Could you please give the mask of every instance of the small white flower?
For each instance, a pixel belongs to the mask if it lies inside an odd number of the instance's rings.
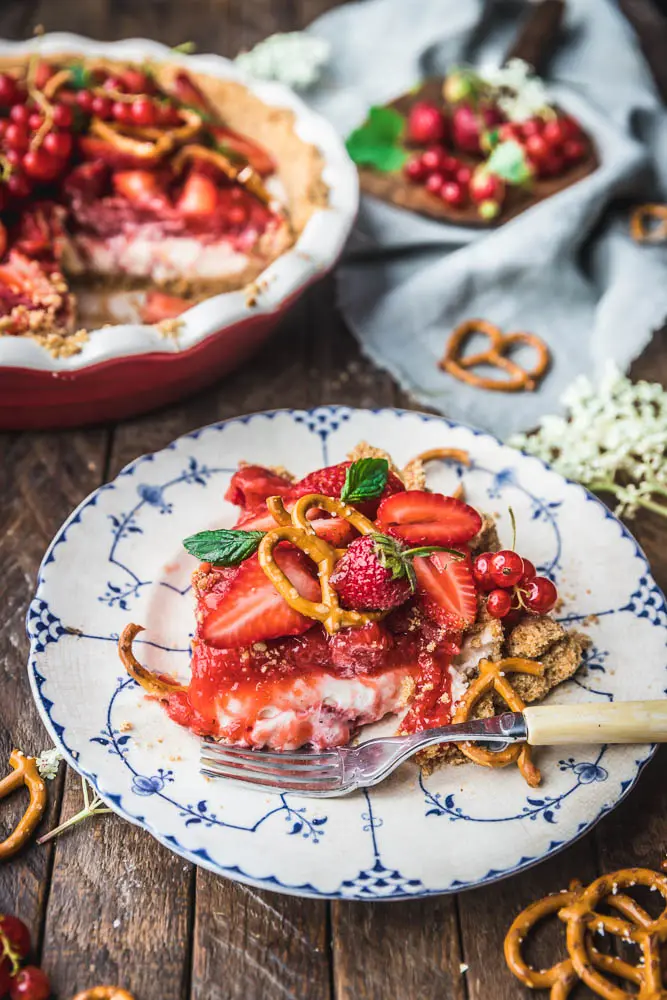
[[[63,760],[63,756],[61,752],[56,746],[52,748],[42,751],[36,759],[37,768],[41,776],[46,780],[52,780],[56,777],[61,760]]]
[[[535,435],[515,435],[509,443],[541,458],[566,477],[580,482],[594,491],[614,493],[618,502],[616,514],[632,517],[641,506],[667,516],[667,448],[667,391],[659,384],[641,382],[634,384],[610,363],[596,388],[585,376],[578,376],[561,398],[570,411],[566,417],[544,416]]]
[[[510,121],[520,122],[539,114],[549,107],[548,93],[542,80],[534,74],[530,65],[520,59],[512,59],[506,65],[485,72],[484,80],[500,92],[496,102]]]
[[[318,38],[304,32],[276,33],[262,41],[249,51],[240,53],[235,60],[236,64],[247,73],[259,79],[274,80],[298,90],[305,90],[317,83],[330,56],[330,45],[326,40]]]

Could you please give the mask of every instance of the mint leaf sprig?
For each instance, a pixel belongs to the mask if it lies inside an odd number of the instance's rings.
[[[402,142],[406,126],[406,118],[395,109],[382,106],[374,106],[370,108],[366,122],[351,133],[346,142],[346,148],[352,160],[359,166],[370,166],[381,172],[392,172],[400,170],[407,160],[409,155]]]
[[[341,501],[349,503],[356,503],[380,497],[387,484],[389,468],[388,460],[380,458],[363,458],[353,463],[347,468],[345,481],[340,497]]]
[[[235,566],[252,556],[258,549],[265,532],[250,530],[217,529],[200,532],[184,539],[183,544],[187,551],[201,561],[224,567]]]

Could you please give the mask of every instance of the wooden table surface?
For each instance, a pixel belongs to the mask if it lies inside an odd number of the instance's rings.
[[[501,941],[512,917],[525,903],[578,877],[588,881],[601,872],[629,865],[658,866],[667,848],[667,748],[652,761],[629,798],[582,840],[538,867],[500,883],[453,896],[394,903],[328,902],[294,898],[238,885],[191,866],[115,815],[93,818],[44,848],[33,845],[0,869],[0,912],[18,913],[31,927],[42,963],[62,1000],[83,988],[104,982],[122,984],[142,1000],[250,1000],[285,997],[295,1000],[508,1000],[532,996],[505,970]],[[0,761],[6,760],[13,745],[34,753],[50,745],[29,693],[24,619],[42,554],[60,524],[78,502],[139,454],[161,448],[177,436],[220,418],[274,406],[304,407],[330,402],[361,406],[414,405],[399,392],[390,378],[364,361],[335,308],[331,281],[310,290],[259,357],[200,396],[152,415],[115,426],[57,433],[0,435]],[[322,0],[4,0],[0,8],[0,37],[27,37],[38,22],[50,30],[67,29],[105,39],[145,35],[173,45],[192,39],[200,49],[230,55],[276,30],[302,27],[333,3]],[[80,779],[63,768],[52,786],[44,830],[80,809]],[[664,520],[647,515],[632,525],[664,589],[667,580]],[[633,374],[667,383],[667,348],[663,335],[656,337]],[[1,804],[0,839],[20,813],[20,796]],[[546,942],[541,959],[552,954]],[[642,670],[641,656],[632,668]]]

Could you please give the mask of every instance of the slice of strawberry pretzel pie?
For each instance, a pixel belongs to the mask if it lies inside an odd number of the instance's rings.
[[[423,462],[417,458],[400,474],[385,453],[361,444],[346,462],[318,470],[295,482],[285,471],[244,464],[233,476],[225,498],[241,509],[235,528],[204,531],[185,539],[185,548],[202,561],[192,578],[196,600],[196,631],[192,646],[191,679],[187,687],[149,673],[135,659],[131,645],[138,626],[127,626],[119,648],[128,671],[164,704],[170,717],[194,732],[230,744],[283,751],[308,746],[322,748],[347,744],[362,726],[393,714],[401,717],[401,734],[449,724],[478,675],[481,662],[511,657],[538,662],[534,670],[512,674],[512,685],[524,702],[539,700],[578,669],[587,638],[566,631],[548,614],[558,600],[555,585],[513,549],[501,550],[493,521],[460,499],[427,490]],[[456,747],[436,746],[422,752],[422,767],[466,759]],[[472,716],[488,715],[502,709],[503,702],[490,692],[470,707]],[[441,457],[462,459],[462,452],[442,451]]]

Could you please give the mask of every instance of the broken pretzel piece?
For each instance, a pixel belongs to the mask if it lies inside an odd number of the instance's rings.
[[[667,204],[648,203],[637,207],[632,213],[630,221],[630,231],[634,241],[640,243],[659,243],[667,241]]]
[[[40,776],[35,758],[25,756],[21,751],[14,749],[10,755],[9,763],[13,771],[0,781],[0,799],[7,796],[24,784],[27,787],[30,799],[28,807],[14,830],[0,845],[0,861],[8,859],[18,852],[33,834],[44,812],[47,801],[46,785],[44,779]]]

